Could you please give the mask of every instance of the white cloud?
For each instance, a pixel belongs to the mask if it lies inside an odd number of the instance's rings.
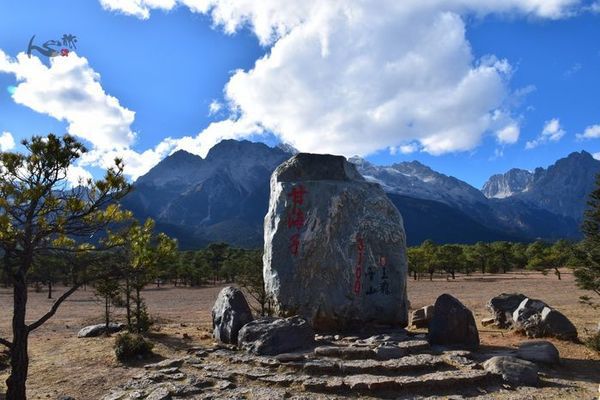
[[[6,131],[5,131],[1,133],[0,134],[0,151],[6,152],[7,151],[12,150],[15,146],[15,142],[13,137],[11,133]]]
[[[600,124],[596,125],[592,125],[587,127],[582,134],[578,134],[576,135],[577,139],[581,140],[586,139],[591,139],[600,138]]]
[[[242,118],[237,120],[229,119],[212,123],[198,135],[194,137],[189,136],[171,141],[175,144],[174,151],[182,149],[194,154],[205,157],[209,149],[222,140],[227,139],[238,139],[261,136],[265,130],[259,125],[252,121]]]
[[[512,123],[497,131],[496,134],[498,142],[502,144],[513,144],[517,142],[519,138],[520,134],[520,128],[516,123]]]
[[[561,127],[560,122],[558,118],[553,119],[545,123],[543,130],[539,136],[535,139],[527,142],[525,148],[527,149],[531,149],[543,144],[550,142],[557,142],[566,134],[565,130]]]
[[[150,10],[155,9],[170,10],[177,4],[176,0],[100,0],[102,7],[107,10],[114,11],[119,11],[127,15],[131,15],[143,19],[148,19],[150,16]]]
[[[71,52],[68,57],[55,57],[50,59],[50,67],[46,66],[36,57],[29,57],[22,52],[13,60],[0,49],[0,72],[15,74],[18,83],[12,97],[14,101],[40,113],[46,114],[58,120],[68,122],[68,132],[72,135],[89,141],[95,148],[108,149],[127,147],[133,143],[135,136],[131,129],[135,113],[120,105],[118,99],[106,93],[100,83],[100,76],[89,65],[87,59]]]
[[[124,162],[124,173],[133,179],[136,179],[147,172],[154,166],[173,151],[177,145],[177,141],[170,138],[166,138],[154,148],[146,150],[140,153],[130,148],[125,148],[108,150],[100,149],[93,150],[83,154],[80,160],[80,165],[85,166],[92,166],[106,169],[114,165],[115,158],[121,158]]]
[[[68,173],[68,181],[75,186],[80,178],[86,179],[92,175],[82,167],[90,165],[106,168],[112,166],[115,155],[122,155],[127,164],[125,168],[126,174],[135,179],[141,171],[146,172],[169,153],[161,150],[169,144],[162,145],[157,153],[153,150],[148,150],[140,154],[131,149],[136,137],[130,126],[134,121],[135,113],[122,106],[118,99],[106,93],[100,83],[100,75],[94,71],[85,58],[71,52],[68,57],[59,57],[51,58],[49,68],[36,57],[28,57],[21,52],[15,59],[8,56],[0,49],[0,72],[15,74],[18,83],[12,97],[14,101],[40,113],[46,114],[58,120],[68,122],[67,132],[74,136],[91,143],[91,151],[83,155],[79,166],[72,166]]]
[[[272,46],[250,71],[236,71],[225,88],[225,100],[235,118],[213,123],[196,136],[165,140],[154,148],[139,152],[133,150],[135,135],[131,129],[135,114],[120,105],[117,99],[105,93],[99,82],[99,75],[88,65],[87,60],[76,55],[53,59],[49,68],[35,58],[28,59],[22,54],[13,61],[0,52],[0,71],[15,73],[20,83],[13,97],[16,102],[69,123],[69,133],[90,141],[94,146],[80,165],[107,166],[116,155],[126,161],[126,173],[134,178],[144,173],[163,157],[180,148],[201,155],[221,139],[251,137],[268,131],[302,151],[327,152],[350,155],[364,155],[395,145],[399,151],[416,149],[436,154],[474,149],[486,134],[495,135],[500,144],[518,140],[518,124],[510,116],[510,97],[507,82],[511,74],[510,63],[490,56],[475,60],[465,34],[464,16],[497,13],[556,19],[570,15],[579,4],[579,0],[379,0],[376,5],[360,0],[337,1],[223,0],[99,0],[105,9],[145,19],[150,18],[152,9],[167,11],[179,5],[210,16],[214,24],[230,35],[246,26],[252,30],[262,44]]]
[[[410,144],[406,144],[398,146],[392,146],[389,148],[391,156],[392,155],[396,155],[398,152],[402,154],[411,154],[415,152],[419,151],[419,145],[415,143],[408,143]]]
[[[597,159],[595,160],[600,160],[600,152],[596,152],[598,153],[594,153],[592,154],[593,158]]]
[[[74,165],[70,165],[67,171],[67,181],[71,187],[76,187],[80,185],[85,185],[88,180],[93,179],[92,174],[81,166]]]
[[[242,125],[255,127],[248,134],[266,130],[302,151],[367,155],[383,148],[399,151],[405,142],[432,154],[471,150],[480,144],[485,134],[495,135],[500,144],[514,144],[519,138],[519,124],[510,117],[511,97],[507,85],[512,66],[506,61],[489,56],[475,60],[465,34],[464,15],[498,13],[547,18],[562,18],[570,15],[579,4],[578,0],[447,0],[416,1],[379,0],[376,5],[358,0],[349,1],[209,0],[181,0],[155,7],[148,0],[117,1],[106,8],[148,19],[153,8],[167,9],[178,4],[211,16],[214,24],[230,34],[248,26],[263,44],[272,46],[269,52],[248,71],[238,70],[225,87],[225,99],[232,112],[246,121]],[[216,134],[212,126],[195,137],[182,138],[181,146],[190,146],[199,154],[206,153],[205,144],[227,136],[243,137],[241,131]],[[224,121],[228,129],[238,129],[240,124]],[[206,134],[210,135],[210,140],[200,138]]]
[[[216,114],[223,109],[223,104],[216,100],[214,100],[210,103],[209,108],[209,116],[212,116]]]

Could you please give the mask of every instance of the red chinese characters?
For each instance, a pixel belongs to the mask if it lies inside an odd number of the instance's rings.
[[[361,281],[363,270],[364,246],[364,242],[363,237],[357,236],[357,245],[358,255],[357,264],[355,268],[355,278],[353,290],[356,295],[359,295],[361,291]]]
[[[288,229],[295,228],[298,232],[305,225],[305,217],[304,212],[301,207],[304,203],[304,196],[307,192],[303,185],[300,184],[293,187],[291,191],[286,195],[292,199],[292,207],[287,214],[287,223]],[[289,244],[290,251],[293,256],[297,256],[300,248],[300,233],[295,233],[290,238],[290,246]]]

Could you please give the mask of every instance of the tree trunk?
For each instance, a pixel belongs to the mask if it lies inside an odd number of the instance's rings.
[[[141,323],[141,297],[140,292],[139,285],[136,285],[135,289],[136,295],[135,301],[136,303],[136,329],[137,333],[141,333],[142,332]]]
[[[15,275],[13,293],[14,302],[13,311],[13,319],[12,323],[13,329],[13,338],[12,345],[10,349],[10,355],[11,373],[6,382],[7,386],[7,400],[26,400],[26,383],[28,372],[28,366],[29,362],[28,355],[28,328],[25,322],[27,299],[27,286],[25,280],[25,275],[22,271]]]
[[[431,282],[433,278],[434,271],[429,271],[430,279]]]
[[[105,296],[105,335],[106,337],[110,336],[109,323],[110,325],[110,300],[109,296]]]
[[[129,277],[128,275],[126,278],[125,297],[127,298],[125,299],[126,303],[126,310],[127,322],[128,330],[131,332],[133,328],[132,326],[131,317],[131,306],[130,302],[131,292]]]
[[[417,271],[415,271],[417,270],[413,271],[413,277],[416,282],[417,278]]]
[[[50,278],[48,281],[48,299],[52,299],[52,281]]]
[[[455,279],[455,271],[453,268],[451,271],[451,275],[453,280]]]
[[[558,280],[562,280],[561,278],[561,274],[558,268],[555,268],[555,274],[557,275],[558,279]]]

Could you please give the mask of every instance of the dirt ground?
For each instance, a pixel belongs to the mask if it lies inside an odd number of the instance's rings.
[[[69,395],[79,400],[98,399],[110,389],[124,382],[137,373],[141,364],[122,365],[116,361],[112,348],[113,338],[78,339],[75,334],[83,326],[102,321],[102,305],[91,289],[79,291],[63,304],[56,316],[31,335],[30,342],[31,361],[28,388],[29,399],[55,399],[61,395]],[[541,299],[562,312],[576,325],[582,338],[588,335],[600,320],[600,311],[579,303],[579,296],[588,294],[576,288],[572,275],[565,273],[561,282],[553,275],[546,276],[536,273],[509,273],[511,274],[459,276],[454,280],[438,278],[431,282],[427,280],[407,282],[409,297],[413,309],[433,303],[439,294],[448,293],[457,297],[474,312],[477,322],[488,315],[484,305],[490,297],[505,292],[519,292],[531,297]],[[221,287],[191,288],[149,288],[143,292],[149,311],[158,321],[151,336],[156,345],[157,359],[173,356],[191,346],[211,343],[210,326],[210,309]],[[556,372],[578,391],[575,398],[590,399],[597,395],[600,382],[600,355],[579,344],[552,340],[561,353],[563,364]],[[482,344],[485,349],[491,350],[515,346],[524,338],[514,333],[479,326]],[[10,290],[1,288],[0,293],[0,336],[9,339],[12,298]],[[48,294],[31,291],[27,318],[33,321],[48,309],[53,301],[46,298]],[[552,390],[545,388],[530,392],[527,398],[552,398]],[[0,400],[5,390],[6,371],[0,373]],[[114,318],[122,320],[122,312],[118,309]]]

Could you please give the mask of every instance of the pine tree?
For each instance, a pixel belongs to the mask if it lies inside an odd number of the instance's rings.
[[[600,296],[600,174],[596,178],[596,189],[590,194],[588,202],[588,208],[585,213],[585,217],[582,228],[585,237],[576,250],[574,272],[578,286],[583,289],[592,291]]]

